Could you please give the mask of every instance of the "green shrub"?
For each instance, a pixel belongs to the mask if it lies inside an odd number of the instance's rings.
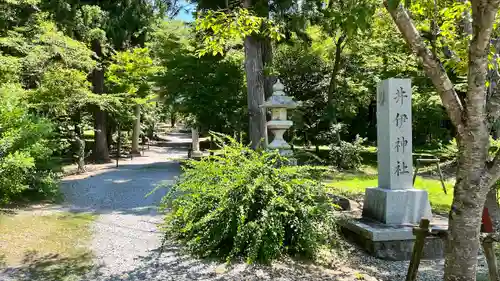
[[[199,161],[188,160],[183,174],[164,199],[166,208],[171,208],[166,216],[166,229],[167,235],[184,241],[189,250],[203,257],[215,256],[229,260],[238,256],[246,258],[247,262],[268,262],[285,253],[314,257],[322,245],[338,242],[335,229],[334,207],[327,196],[323,184],[311,178],[318,177],[318,171],[307,167],[295,167],[281,166],[284,160],[275,152],[256,152],[226,136],[216,135],[217,142],[222,147],[220,154],[204,158]]]
[[[331,164],[340,169],[358,169],[362,162],[361,152],[364,150],[363,143],[366,140],[357,135],[355,140],[352,143],[344,141],[340,141],[340,143],[331,144],[330,157]]]
[[[45,119],[36,117],[28,112],[28,109],[21,99],[25,93],[18,85],[7,85],[0,88],[0,203],[7,203],[14,197],[18,196],[24,191],[28,189],[34,190],[44,195],[52,195],[57,192],[57,179],[54,174],[49,171],[53,168],[51,156],[53,151],[52,144],[48,139],[53,135],[52,124]]]

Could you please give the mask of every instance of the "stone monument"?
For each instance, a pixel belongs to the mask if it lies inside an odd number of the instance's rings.
[[[289,144],[283,138],[284,133],[293,125],[293,121],[288,120],[287,115],[287,110],[296,108],[297,104],[292,97],[285,95],[284,86],[279,80],[273,85],[273,94],[261,107],[271,109],[272,115],[271,120],[267,122],[267,128],[270,130],[274,137],[272,142],[268,144],[268,149],[278,149],[282,156],[292,156],[293,153]]]
[[[366,189],[363,211],[363,216],[387,224],[395,225],[408,224],[418,224],[421,218],[431,219],[431,210],[427,191],[414,189],[412,182],[413,167],[412,150],[412,118],[411,81],[407,79],[393,79],[381,81],[377,90],[377,142],[378,150],[377,154],[378,166],[378,187]]]
[[[347,237],[354,240],[373,255],[379,258],[391,260],[407,260],[411,258],[414,239],[412,227],[423,218],[431,219],[432,215],[427,191],[414,189],[412,181],[413,168],[412,149],[412,127],[411,100],[412,96],[411,81],[407,79],[398,79],[393,78],[380,82],[377,89],[377,125],[378,165],[378,187],[366,189],[362,218],[343,222],[342,226]],[[424,258],[438,258],[442,257],[443,244],[441,239],[428,238],[424,250]],[[438,225],[435,220],[433,227]],[[447,227],[443,223],[442,227]]]

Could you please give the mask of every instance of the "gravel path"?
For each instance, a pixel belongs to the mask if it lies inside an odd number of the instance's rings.
[[[121,161],[118,169],[110,165],[84,175],[74,175],[65,178],[62,190],[69,209],[75,211],[89,211],[98,213],[99,217],[93,224],[94,235],[91,246],[96,257],[97,269],[87,280],[149,280],[141,277],[132,279],[123,274],[137,267],[143,266],[139,259],[150,255],[161,246],[161,232],[156,228],[162,221],[162,216],[157,213],[157,207],[167,188],[161,188],[147,196],[158,185],[170,185],[180,173],[179,160],[187,156],[187,150],[190,140],[187,134],[172,133],[168,137],[163,147],[153,146],[141,157],[136,157],[132,160]]]
[[[109,165],[83,175],[76,175],[65,178],[63,188],[68,209],[78,211],[92,211],[100,215],[93,225],[94,235],[91,246],[95,255],[96,267],[82,281],[117,281],[121,280],[140,281],[181,281],[196,280],[200,281],[261,280],[293,281],[312,280],[337,280],[341,281],[366,280],[378,280],[397,281],[404,280],[409,262],[391,262],[379,260],[366,255],[363,251],[353,248],[344,258],[332,263],[329,268],[318,267],[307,263],[288,260],[277,262],[270,266],[248,265],[244,263],[237,263],[229,267],[219,262],[196,259],[182,252],[182,248],[171,242],[167,242],[160,257],[162,235],[157,226],[162,222],[162,216],[156,212],[156,207],[167,189],[161,189],[149,196],[145,197],[157,184],[171,184],[180,171],[178,160],[185,157],[190,140],[187,134],[173,133],[168,136],[166,147],[151,147],[146,156],[123,162],[119,169]],[[424,261],[421,266],[419,280],[441,280],[443,260],[436,261]]]

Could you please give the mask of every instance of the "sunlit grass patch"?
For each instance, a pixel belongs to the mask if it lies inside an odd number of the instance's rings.
[[[354,173],[338,173],[328,185],[332,192],[345,196],[352,199],[358,199],[363,198],[366,188],[376,187],[378,184],[378,180],[377,175],[362,173],[352,174]],[[445,194],[439,180],[420,178],[422,177],[417,177],[414,188],[418,189],[427,190],[433,211],[439,213],[446,213],[449,211],[453,197],[453,182],[450,181],[444,182],[447,190],[447,194]]]
[[[34,280],[39,277],[43,280],[57,280],[68,281],[76,280],[92,268],[92,254],[89,250],[89,243],[91,236],[90,225],[96,215],[85,213],[52,212],[45,214],[24,211],[16,214],[0,214],[0,266],[17,268],[20,275],[27,274]]]

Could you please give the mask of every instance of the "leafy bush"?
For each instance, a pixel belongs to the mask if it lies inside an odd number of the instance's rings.
[[[247,262],[268,262],[285,253],[302,255],[313,257],[324,244],[336,242],[334,207],[327,196],[323,185],[319,181],[312,179],[318,177],[318,170],[305,167],[291,167],[279,165],[284,161],[277,152],[256,152],[228,137],[216,135],[216,140],[221,147],[220,154],[204,158],[200,161],[188,160],[183,174],[164,199],[165,207],[171,209],[166,218],[166,234],[185,242],[189,250],[203,257],[214,256],[229,259],[238,256],[246,257]]]
[[[340,143],[336,143],[331,145],[330,156],[331,163],[335,166],[340,169],[355,169],[359,168],[362,162],[361,152],[363,151],[363,144],[365,140],[357,135],[355,140],[351,143],[344,141],[340,141]]]
[[[0,88],[0,199],[0,203],[6,203],[27,189],[31,188],[45,195],[52,195],[57,189],[57,181],[55,175],[49,170],[54,167],[51,165],[52,145],[49,139],[52,135],[52,124],[45,119],[36,117],[28,112],[26,105],[22,103],[22,98],[26,92],[17,85],[7,84]]]

